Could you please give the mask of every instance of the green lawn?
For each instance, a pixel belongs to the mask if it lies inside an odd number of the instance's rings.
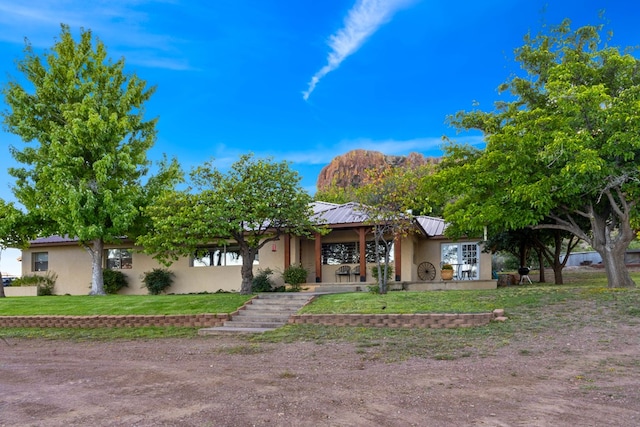
[[[229,313],[234,311],[251,297],[232,293],[221,293],[219,294],[182,295],[151,295],[137,296],[119,295],[97,296],[47,296],[4,298],[0,298],[0,315],[16,316],[21,315],[169,315],[178,314]]]
[[[303,309],[303,313],[401,313],[452,312],[461,313],[484,312],[499,308],[505,309],[510,321],[481,327],[448,330],[426,329],[401,329],[350,327],[331,327],[316,325],[289,325],[269,333],[241,338],[257,342],[315,341],[321,343],[330,340],[354,341],[367,354],[370,348],[379,348],[381,357],[391,360],[399,360],[416,355],[430,355],[437,358],[457,358],[473,353],[480,354],[510,343],[520,337],[539,334],[545,331],[568,330],[588,324],[614,325],[618,322],[629,324],[640,324],[640,289],[608,289],[603,272],[565,273],[565,285],[538,284],[481,291],[442,291],[420,292],[391,291],[386,296],[366,293],[335,294],[321,296]],[[196,295],[123,296],[92,297],[88,296],[18,297],[0,299],[0,315],[32,315],[173,314],[232,313],[250,297],[237,294],[202,294]],[[38,338],[83,340],[100,339],[121,339],[175,337],[197,337],[196,328],[123,328],[67,329],[5,328],[0,333],[0,338]],[[640,284],[640,273],[633,273],[632,277]]]

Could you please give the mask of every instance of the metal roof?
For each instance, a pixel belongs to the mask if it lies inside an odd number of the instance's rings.
[[[368,215],[365,213],[360,204],[352,202],[340,205],[322,202],[313,202],[314,217],[318,223],[327,225],[358,224],[368,221]],[[440,218],[425,216],[416,216],[415,220],[425,235],[429,237],[442,236],[446,227],[445,221]]]
[[[311,203],[311,206],[314,214],[317,214],[323,211],[336,207],[341,205],[333,203],[318,201],[315,202]]]
[[[339,204],[323,202],[313,202],[311,205],[313,213],[313,218],[316,223],[329,226],[336,226],[352,224],[360,224],[364,223],[368,220],[368,216],[362,208],[360,204],[353,202],[343,204]],[[429,237],[442,236],[446,227],[444,219],[425,216],[416,216],[415,221],[423,233]],[[54,245],[76,243],[79,239],[66,236],[55,236],[43,237],[30,241],[30,245]]]
[[[78,242],[78,238],[71,238],[67,236],[62,236],[54,235],[52,236],[42,237],[29,241],[30,245],[46,245],[53,244],[70,243],[74,243]]]
[[[367,214],[363,212],[359,204],[352,202],[340,205],[335,205],[326,209],[320,210],[317,213],[315,205],[313,209],[315,213],[314,218],[317,223],[328,225],[351,224],[365,222],[368,218]]]
[[[415,219],[427,236],[431,237],[438,236],[442,236],[446,228],[446,224],[444,220],[440,218],[431,217],[425,216],[417,216]]]

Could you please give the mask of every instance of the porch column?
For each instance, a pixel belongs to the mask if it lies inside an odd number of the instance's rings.
[[[322,238],[320,233],[315,233],[315,268],[316,272],[315,283],[322,283],[322,265],[321,258],[322,242]]]
[[[291,263],[291,255],[290,240],[290,236],[287,232],[284,236],[284,268],[286,269],[290,267]]]
[[[394,240],[394,249],[395,271],[395,281],[401,281],[401,273],[402,259],[401,252],[402,254],[401,245],[401,236],[396,236]]]
[[[359,227],[358,230],[359,237],[360,257],[360,273],[359,282],[366,282],[367,269],[366,256],[366,227]]]

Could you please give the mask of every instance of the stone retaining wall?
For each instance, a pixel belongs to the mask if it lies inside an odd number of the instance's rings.
[[[225,321],[230,319],[229,314],[198,314],[196,315],[112,315],[76,316],[0,316],[0,327],[28,327],[45,328],[49,327],[60,328],[86,328],[109,327],[142,327],[146,326],[179,327],[213,327],[222,326]]]
[[[163,327],[184,327],[205,328],[223,326],[224,322],[231,319],[236,312],[231,314],[164,315],[130,315],[60,316],[0,316],[0,327],[71,328],[128,327],[158,326]],[[368,315],[356,314],[308,314],[292,315],[289,319],[289,324],[317,324],[329,326],[356,326],[406,328],[450,328],[483,326],[489,324],[492,320],[501,321],[506,320],[503,309],[497,309],[490,313],[458,314],[372,314]]]
[[[329,326],[358,326],[404,328],[449,328],[483,326],[488,324],[493,320],[504,320],[504,310],[496,310],[491,313],[459,314],[372,314],[368,315],[354,314],[307,314],[293,315],[289,320],[289,324],[317,324]]]

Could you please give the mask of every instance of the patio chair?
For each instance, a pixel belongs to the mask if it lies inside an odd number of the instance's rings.
[[[347,281],[351,274],[351,270],[350,266],[346,265],[343,265],[338,268],[335,273],[336,277],[336,281],[342,281],[342,277],[347,276]]]
[[[471,280],[471,279],[473,275],[473,266],[470,264],[464,264],[460,267],[461,273],[461,280],[468,279],[466,280]]]
[[[360,267],[359,265],[353,268],[352,272],[355,281],[360,281]]]

